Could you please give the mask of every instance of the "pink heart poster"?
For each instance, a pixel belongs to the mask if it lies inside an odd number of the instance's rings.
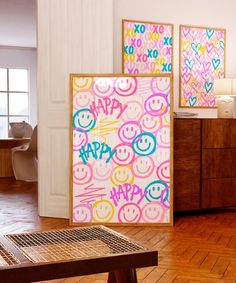
[[[214,95],[214,87],[213,83],[215,78],[223,78],[225,75],[225,42],[226,32],[224,29],[220,29],[186,26],[180,26],[180,103],[180,107],[209,108],[216,107],[216,99]]]

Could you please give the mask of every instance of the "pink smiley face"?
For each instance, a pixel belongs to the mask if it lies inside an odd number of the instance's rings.
[[[125,122],[118,131],[118,135],[121,141],[128,144],[131,144],[133,140],[137,135],[141,134],[142,130],[140,124],[137,122]]]
[[[134,77],[119,77],[121,78],[117,78],[114,84],[114,89],[117,94],[121,96],[130,96],[134,94],[136,92],[137,88],[137,79]]]
[[[170,182],[170,160],[167,160],[162,163],[161,163],[157,169],[157,176],[159,179],[160,180],[165,182],[168,183]]]
[[[156,201],[146,203],[142,210],[142,220],[143,222],[154,223],[163,223],[165,215],[165,209],[161,203]]]
[[[161,93],[154,93],[156,94],[152,94],[146,101],[145,100],[144,107],[147,113],[154,116],[163,116],[168,110],[168,101],[167,96]]]
[[[73,169],[73,183],[80,185],[88,183],[92,178],[92,170],[91,165],[87,164],[86,165],[81,162],[77,162],[79,163],[74,164]]]
[[[80,132],[74,129],[73,130],[73,150],[76,151],[80,150],[82,146],[85,146],[87,144],[88,140],[88,136],[86,132]]]
[[[166,94],[169,92],[170,88],[170,78],[168,77],[159,77],[157,78],[153,78],[151,82],[151,88],[154,93],[163,92]]]
[[[99,160],[95,160],[92,167],[93,167],[93,175],[94,179],[99,180],[105,180],[109,179],[113,170],[113,166],[111,162],[106,163],[106,159],[97,159]]]
[[[95,78],[94,82],[93,83],[93,90],[95,95],[99,97],[107,97],[111,96],[114,92],[113,84],[113,80],[110,78],[106,77],[103,77],[99,78]]]
[[[156,139],[157,143],[158,146],[164,148],[169,148],[170,146],[170,126],[162,126],[158,131],[156,135]]]
[[[153,116],[148,113],[144,113],[140,119],[139,122],[143,130],[147,132],[151,132],[153,133],[157,131],[160,128],[161,124],[161,117],[155,116]]]
[[[154,163],[151,157],[147,156],[139,156],[137,157],[136,157],[132,165],[132,172],[134,176],[140,178],[144,178],[149,177],[152,173],[154,169]]]
[[[80,108],[84,108],[89,106],[94,100],[94,98],[92,92],[89,90],[80,90],[82,91],[78,91],[75,95],[74,93],[73,100],[73,102],[74,110],[78,110]]]
[[[170,159],[170,153],[169,148],[165,148],[157,147],[156,151],[152,156],[152,157],[154,161],[155,166],[158,167],[159,167],[161,163],[165,162],[165,161]]]
[[[92,207],[88,205],[84,204],[79,204],[73,208],[73,222],[76,223],[80,223],[91,222],[92,220]]]
[[[161,198],[161,202],[164,207],[169,208],[170,208],[170,200],[169,196],[170,192],[170,188],[168,186],[162,193]]]
[[[140,102],[136,101],[130,101],[126,103],[127,106],[121,117],[123,121],[131,121],[138,120],[141,116],[143,112],[143,108]]]
[[[136,223],[140,221],[141,217],[141,210],[139,206],[135,203],[127,203],[121,207],[118,213],[118,219],[120,223]]]
[[[133,162],[135,155],[133,150],[131,146],[127,145],[128,144],[121,143],[115,147],[116,151],[112,158],[113,162],[117,164],[118,165],[127,165],[133,163]]]
[[[170,211],[171,210],[167,209],[166,208],[164,216],[163,223],[169,223],[170,221]]]

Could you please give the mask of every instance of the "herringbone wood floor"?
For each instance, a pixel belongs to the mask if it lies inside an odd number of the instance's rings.
[[[112,227],[116,230],[142,243],[156,248],[159,252],[159,263],[158,267],[145,268],[138,270],[138,276],[139,282],[146,283],[161,282],[165,283],[174,282],[183,282],[194,283],[201,282],[212,283],[223,282],[227,283],[236,282],[236,210],[229,210],[206,213],[201,215],[179,216],[175,217],[175,224],[173,228],[168,228]],[[39,218],[37,215],[37,189],[35,183],[27,183],[16,181],[9,179],[0,179],[0,234],[27,231],[43,230],[47,229],[62,228],[68,226],[68,220],[48,218]],[[72,278],[50,281],[50,283],[62,282],[65,283],[89,283],[94,282],[99,283],[106,282],[107,274],[100,274],[96,275]]]

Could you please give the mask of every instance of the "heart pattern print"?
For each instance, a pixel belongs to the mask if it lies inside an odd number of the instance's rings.
[[[139,22],[127,20],[123,20],[123,47],[123,73],[135,74],[142,73],[156,74],[161,73],[172,73],[173,45],[172,47],[173,39],[173,24],[166,24],[146,22]]]
[[[215,78],[223,78],[225,75],[225,35],[226,33],[224,29],[215,29],[200,27],[180,26],[180,107],[186,107],[207,108],[216,107],[216,99],[214,95],[214,88],[213,84]]]
[[[155,76],[151,75],[135,76],[90,76],[71,75],[71,92],[73,103],[71,116],[72,120],[71,130],[72,172],[71,177],[72,205],[73,209],[71,219],[73,223],[160,223],[170,223],[172,210],[171,199],[172,192],[171,187],[172,182],[171,171],[171,113],[172,109],[171,100],[172,89],[171,76],[167,75]]]

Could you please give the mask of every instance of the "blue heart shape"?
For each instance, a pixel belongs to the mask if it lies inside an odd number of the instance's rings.
[[[209,39],[213,36],[214,32],[215,31],[211,29],[207,29],[207,31],[206,29],[207,35]]]
[[[192,70],[193,66],[195,63],[195,62],[192,58],[191,60],[185,59],[184,61],[186,66],[187,66],[190,71]]]
[[[190,97],[188,101],[190,106],[191,106],[191,107],[195,105],[197,101],[197,97]]]
[[[219,60],[221,59],[212,59],[212,64],[215,71],[219,66],[221,61]]]
[[[204,85],[206,92],[209,93],[213,86],[213,83],[211,82],[207,83],[209,82],[205,82]]]
[[[195,43],[191,43],[191,46],[193,50],[197,55],[198,53],[198,52],[200,48],[200,43],[196,43],[195,45]]]
[[[224,40],[220,40],[220,46],[222,49],[223,51],[224,49]]]

